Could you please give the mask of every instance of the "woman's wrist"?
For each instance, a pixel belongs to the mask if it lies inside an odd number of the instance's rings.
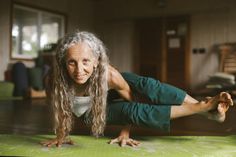
[[[131,125],[129,125],[127,126],[121,130],[120,135],[120,136],[124,136],[129,137],[129,136]]]

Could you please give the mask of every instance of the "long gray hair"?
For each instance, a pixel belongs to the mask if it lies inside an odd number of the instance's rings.
[[[76,31],[67,35],[60,40],[56,52],[56,60],[55,65],[53,71],[53,75],[50,82],[52,87],[49,94],[50,96],[54,111],[54,117],[55,121],[54,124],[55,133],[59,136],[64,136],[68,135],[72,128],[72,107],[75,94],[75,86],[72,79],[69,77],[66,66],[66,55],[68,48],[78,43],[86,43],[90,47],[93,52],[94,56],[98,59],[98,65],[89,79],[87,89],[90,96],[92,105],[89,116],[92,123],[91,130],[93,135],[97,137],[102,134],[103,134],[106,122],[106,106],[108,85],[107,81],[108,65],[108,58],[106,53],[106,49],[102,41],[97,38],[94,34],[87,32],[81,31]]]

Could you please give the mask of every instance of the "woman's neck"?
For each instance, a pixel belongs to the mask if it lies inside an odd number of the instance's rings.
[[[87,83],[80,85],[76,85],[75,91],[75,95],[78,96],[88,96],[88,83]]]

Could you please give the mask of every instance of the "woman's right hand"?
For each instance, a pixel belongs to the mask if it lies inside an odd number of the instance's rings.
[[[45,141],[41,142],[42,145],[48,147],[52,147],[50,146],[56,145],[57,147],[61,147],[62,144],[68,144],[72,145],[75,143],[69,138],[57,138],[47,141]]]

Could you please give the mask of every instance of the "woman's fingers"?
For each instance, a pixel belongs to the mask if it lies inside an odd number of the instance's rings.
[[[109,144],[119,143],[117,142],[119,142],[118,138],[116,138],[111,140],[110,139]]]
[[[122,139],[120,143],[120,146],[123,147],[127,144],[127,143],[126,139]]]
[[[141,143],[140,142],[136,140],[134,140],[132,138],[133,143],[137,146]]]
[[[40,142],[40,144],[44,145],[42,146],[50,147],[54,145],[58,146],[56,147],[61,147],[63,143],[64,144],[68,144],[72,145],[75,143],[70,139],[56,139],[58,138],[51,140],[50,141]]]
[[[109,141],[109,145],[110,144],[118,143],[121,147],[124,147],[126,145],[133,147],[135,147],[139,145],[141,143],[138,141],[134,140],[130,138],[123,138],[119,137],[114,139],[113,139]]]
[[[45,146],[50,147],[57,144],[59,142],[56,140],[52,140],[51,142],[47,142],[49,143]]]
[[[127,145],[134,147],[138,146],[138,145],[141,143],[137,141],[132,139],[130,139],[127,141]]]
[[[42,144],[44,146],[49,147],[55,143],[56,142],[55,139],[53,140],[41,142],[39,143]]]
[[[63,142],[62,140],[57,140],[56,146],[58,147],[62,147],[61,146]]]
[[[65,139],[63,143],[64,144],[74,145],[74,142],[70,139]]]

